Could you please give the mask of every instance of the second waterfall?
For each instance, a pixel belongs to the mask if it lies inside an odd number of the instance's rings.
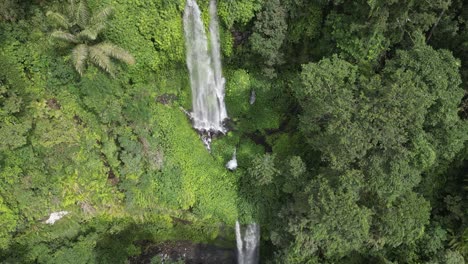
[[[210,23],[209,27],[210,37],[210,45],[208,45],[208,39],[201,16],[201,12],[195,0],[188,0],[184,12],[184,26],[187,55],[187,64],[190,76],[190,81],[192,92],[192,111],[191,116],[194,128],[200,131],[209,133],[226,132],[223,124],[224,120],[228,118],[224,100],[225,92],[225,80],[222,74],[219,35],[219,30],[217,14],[216,1],[212,0],[210,3]]]

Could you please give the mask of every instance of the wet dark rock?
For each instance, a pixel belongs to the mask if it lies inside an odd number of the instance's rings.
[[[47,99],[47,104],[49,108],[56,110],[58,110],[62,107],[61,106],[56,99],[57,98],[52,98],[48,100]]]
[[[174,94],[166,94],[168,93],[160,95],[156,99],[156,101],[164,105],[167,105],[172,103],[179,98]]]
[[[236,47],[245,44],[248,40],[252,32],[246,31],[248,32],[244,32],[236,30],[232,30],[231,33],[234,40],[234,47]]]
[[[77,125],[81,125],[83,122],[83,121],[78,115],[74,115],[73,119]]]

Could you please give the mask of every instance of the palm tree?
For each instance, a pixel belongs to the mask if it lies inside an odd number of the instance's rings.
[[[70,3],[68,12],[68,16],[55,12],[48,11],[46,15],[57,24],[58,29],[51,33],[51,37],[58,40],[64,41],[69,44],[74,46],[72,50],[72,57],[74,66],[78,73],[82,76],[86,67],[88,61],[102,69],[114,77],[114,66],[111,59],[116,59],[124,62],[128,64],[134,64],[135,60],[132,55],[125,50],[109,42],[103,41],[97,37],[103,32],[107,25],[107,20],[113,12],[112,8],[108,7],[92,15],[90,11],[86,0],[69,0]]]

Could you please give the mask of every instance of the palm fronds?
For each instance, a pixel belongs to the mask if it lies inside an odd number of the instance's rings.
[[[89,47],[89,56],[92,62],[108,73],[112,76],[115,77],[114,73],[112,63],[109,56],[106,56],[99,47],[95,46],[93,46]]]
[[[56,12],[48,11],[46,14],[46,16],[59,26],[65,29],[68,29],[71,25],[71,24],[65,16],[61,14]]]
[[[78,22],[77,21],[77,16],[78,16],[77,12],[78,6],[80,2],[80,0],[68,0],[69,3],[67,9],[68,12],[67,12],[71,22],[74,23]]]
[[[101,23],[106,22],[109,17],[113,14],[114,10],[112,7],[106,7],[94,15],[93,16],[91,20],[91,21],[93,24],[97,23]]]
[[[86,66],[86,61],[88,57],[88,46],[84,44],[79,44],[73,49],[72,53],[73,61],[75,68],[80,75],[82,76],[84,74],[85,64]]]
[[[79,26],[84,27],[86,27],[87,26],[90,19],[90,11],[86,0],[80,0],[76,8],[76,22]]]
[[[122,48],[119,47],[111,43],[105,42],[100,44],[96,45],[104,54],[108,56],[124,62],[128,64],[132,65],[136,62],[135,61],[134,57],[128,52]]]
[[[75,43],[73,44],[77,44],[79,43],[79,39],[74,35],[70,33],[59,30],[55,30],[57,31],[52,32],[51,37],[56,38],[54,39],[62,40],[68,42]]]
[[[99,35],[107,26],[107,22],[105,21],[103,22],[97,23],[92,25],[93,30]]]
[[[99,32],[90,28],[86,28],[88,29],[85,29],[80,32],[79,32],[77,36],[81,39],[94,40],[96,40],[99,33]]]

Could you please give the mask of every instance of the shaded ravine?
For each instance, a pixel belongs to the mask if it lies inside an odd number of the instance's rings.
[[[172,261],[183,260],[184,263],[189,264],[217,264],[221,263],[226,264],[236,264],[236,253],[234,248],[226,248],[214,245],[193,243],[189,241],[183,241],[169,242],[158,244],[153,244],[148,241],[141,241],[139,243],[143,250],[142,254],[138,256],[130,258],[129,261],[132,264],[149,264],[156,259],[163,261],[171,260]]]

